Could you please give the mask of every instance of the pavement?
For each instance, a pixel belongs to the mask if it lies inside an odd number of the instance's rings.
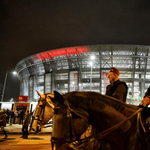
[[[8,134],[8,135],[7,139],[3,139],[4,135],[2,134],[0,134],[0,150],[52,150],[51,143],[51,135],[47,134],[29,134],[28,139],[19,138],[22,136],[19,134]]]
[[[29,134],[28,139],[19,138],[22,136],[22,125],[16,124],[12,124],[11,126],[8,124],[7,123],[5,129],[6,130],[8,137],[6,139],[2,139],[4,138],[4,134],[0,129],[0,150],[33,150],[52,150],[51,145],[51,139],[52,127],[44,128],[42,132],[36,133],[33,131],[29,131]]]
[[[22,134],[22,125],[16,124],[12,124],[12,126],[11,127],[8,123],[5,128],[6,131],[8,136],[5,140],[4,138],[4,134],[1,130],[0,133],[0,150],[52,150],[51,138],[52,128],[53,127],[44,128],[42,132],[38,133],[36,133],[33,131],[29,131],[28,139],[25,139],[21,138]],[[89,129],[91,129],[91,127],[88,128],[86,135],[82,135],[85,136],[87,136],[87,132],[89,135]]]
[[[22,134],[22,125],[16,124],[12,124],[11,126],[8,124],[7,123],[5,129],[8,135],[9,134]],[[42,131],[39,133],[37,134],[51,134],[52,132],[52,127],[46,127],[48,128],[44,128],[43,131]],[[29,134],[35,134],[35,132],[33,131],[29,131]],[[0,129],[0,134],[5,134],[1,131]]]

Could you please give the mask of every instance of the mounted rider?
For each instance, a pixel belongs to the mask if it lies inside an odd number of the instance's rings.
[[[118,69],[117,69],[113,67],[112,67],[108,75],[109,80],[110,84],[106,87],[106,94],[104,94],[115,98],[124,102],[126,102],[126,99],[128,88],[125,82],[119,80],[119,74],[120,74]]]
[[[125,82],[119,80],[119,76],[120,74],[118,69],[114,67],[112,67],[109,72],[108,77],[110,83],[106,88],[106,93],[105,95],[113,97],[123,102],[126,102],[126,100],[128,88]],[[101,139],[103,140],[100,140],[100,145],[101,143],[100,150],[105,150],[105,149],[109,150],[111,149],[109,144],[105,139]]]

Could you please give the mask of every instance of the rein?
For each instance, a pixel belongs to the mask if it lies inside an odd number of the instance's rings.
[[[66,103],[67,101],[68,110],[69,108],[70,112],[72,112],[78,116],[82,118],[86,121],[88,122],[88,119],[76,111],[71,108],[67,99]]]
[[[99,133],[92,137],[97,137],[99,138],[96,139],[99,139],[105,136],[119,127],[119,126],[133,117],[137,114],[137,115],[141,113],[141,111],[145,108],[140,108],[135,112],[131,115],[131,116],[117,124],[111,127],[110,128],[103,131]],[[140,122],[142,125],[144,132],[145,130],[145,129],[142,123],[143,122]],[[102,136],[100,137],[97,136]],[[138,119],[137,118],[137,120],[138,120]],[[138,122],[138,124],[139,124],[139,123]]]
[[[139,135],[140,135],[139,128],[139,122],[140,122],[144,132],[145,134],[146,130],[145,127],[143,125],[141,118],[141,112],[144,108],[145,107],[141,108],[140,108],[129,117],[128,118],[113,126],[95,135],[87,137],[83,139],[76,141],[73,142],[68,145],[72,148],[80,148],[84,146],[85,148],[85,145],[83,145],[86,140],[88,140],[88,143],[86,143],[86,147],[87,146],[94,141],[94,139],[98,139],[97,140],[102,138],[104,137],[116,129],[125,122],[127,121],[136,115],[137,115],[137,123],[138,121],[137,130]],[[90,139],[93,139],[93,140],[90,141]]]

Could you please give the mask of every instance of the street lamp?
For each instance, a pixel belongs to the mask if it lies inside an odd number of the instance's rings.
[[[7,71],[5,75],[5,78],[3,88],[1,100],[2,103],[3,101],[5,90],[6,83],[7,79],[8,73],[13,73],[15,75],[18,73],[14,71],[15,72],[9,72]]]
[[[11,72],[15,75],[17,75],[17,72],[15,71]]]
[[[92,84],[92,68],[93,62],[90,62],[91,67],[91,71],[90,82],[90,90],[91,92]]]
[[[91,70],[90,83],[90,92],[92,89],[92,70],[93,62],[91,60],[90,64],[91,66]],[[95,59],[95,56],[91,56],[90,59],[93,60]]]

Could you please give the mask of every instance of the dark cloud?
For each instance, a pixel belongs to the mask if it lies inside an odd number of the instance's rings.
[[[1,72],[0,81],[0,92],[3,84],[6,71],[11,71],[15,69],[17,62],[26,57],[36,53],[52,49],[65,47],[72,46],[84,45],[101,44],[133,44],[150,45],[150,36],[149,38],[150,30],[150,0],[135,0],[129,1],[121,0],[123,1],[118,0],[114,1],[110,0],[79,0],[74,1],[72,0],[58,0],[54,1],[50,0],[2,0],[0,3],[0,15],[1,19],[0,30],[0,49],[1,63],[0,68]]]

